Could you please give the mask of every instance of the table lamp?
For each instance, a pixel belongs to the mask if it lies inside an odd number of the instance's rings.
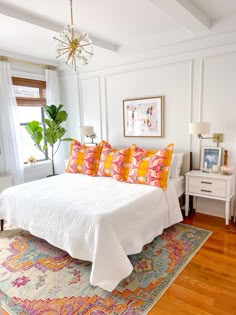
[[[94,127],[92,126],[80,126],[80,134],[81,136],[85,136],[89,138],[91,138],[91,144],[95,144],[94,141],[94,140],[96,137],[96,135],[94,131]]]

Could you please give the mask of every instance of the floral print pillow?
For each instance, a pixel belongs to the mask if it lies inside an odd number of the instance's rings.
[[[66,168],[66,172],[71,173],[78,173],[77,169],[77,165],[76,164],[78,155],[81,149],[82,151],[83,147],[86,147],[83,144],[78,141],[74,139],[73,139],[70,146],[70,155],[67,167]]]
[[[100,142],[97,146],[92,147],[86,146],[78,141],[77,140],[73,140],[71,145],[70,156],[70,157],[66,171],[66,172],[77,173],[83,173],[88,175],[93,176],[97,175],[97,172],[99,164],[101,154],[103,147],[110,147],[109,143],[105,141]]]
[[[102,176],[108,176],[112,177],[117,180],[122,181],[126,181],[128,176],[130,161],[131,157],[130,152],[131,154],[131,148],[125,148],[120,150],[113,148],[103,147],[103,149],[101,155],[99,166],[97,175]]]
[[[167,185],[168,173],[173,151],[173,144],[171,144],[162,150],[146,150],[138,147],[134,145],[131,148],[131,154],[132,154],[128,177],[126,181],[130,183],[143,184],[160,187],[166,189]]]

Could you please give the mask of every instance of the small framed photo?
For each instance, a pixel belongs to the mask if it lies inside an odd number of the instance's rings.
[[[213,168],[214,165],[220,167],[221,161],[222,148],[218,147],[202,147],[201,158],[201,169],[202,171],[211,172]]]
[[[124,137],[163,137],[163,96],[154,97],[137,99],[123,100],[123,110],[124,122],[123,120],[124,128]]]

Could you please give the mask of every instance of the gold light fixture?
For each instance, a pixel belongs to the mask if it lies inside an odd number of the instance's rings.
[[[80,66],[87,65],[93,55],[93,46],[92,42],[87,33],[82,31],[74,32],[72,0],[70,0],[71,24],[66,27],[59,35],[54,37],[56,45],[56,52],[58,53],[57,58],[64,61],[67,65],[71,67],[76,71]]]
[[[193,122],[189,124],[189,134],[197,134],[199,139],[212,139],[214,143],[215,142],[217,143],[217,147],[218,147],[220,142],[223,142],[223,133],[214,133],[212,137],[203,137],[202,134],[209,134],[210,132],[210,123],[208,122]]]

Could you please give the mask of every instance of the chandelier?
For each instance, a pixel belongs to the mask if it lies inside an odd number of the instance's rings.
[[[71,24],[66,27],[61,33],[54,37],[55,42],[56,46],[56,51],[58,55],[55,57],[65,62],[68,66],[72,67],[76,72],[80,66],[87,65],[93,55],[93,45],[91,40],[86,32],[80,31],[74,32],[73,17],[73,13],[72,0],[70,0]]]

